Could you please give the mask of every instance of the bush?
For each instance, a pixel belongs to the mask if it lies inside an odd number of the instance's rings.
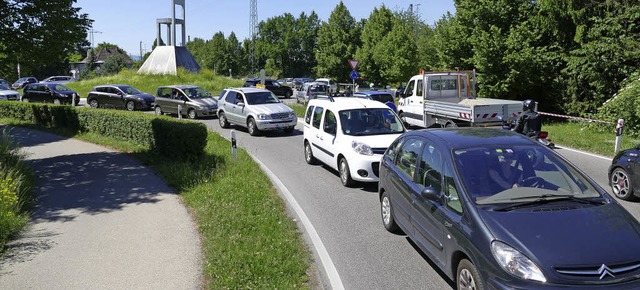
[[[598,113],[597,118],[604,120],[615,122],[621,118],[625,120],[624,130],[624,134],[635,136],[638,134],[640,127],[640,72],[637,72],[623,82],[622,87],[614,97],[606,102],[604,104],[599,110]]]
[[[146,148],[150,151],[173,158],[195,159],[202,155],[206,145],[207,129],[205,124],[184,120],[179,120],[168,117],[151,115],[140,112],[132,112],[113,110],[82,108],[71,107],[73,106],[24,103],[11,101],[0,101],[0,115],[46,128],[62,129],[73,134],[80,133],[93,133],[131,143]]]
[[[20,153],[7,134],[3,133],[0,137],[0,250],[2,250],[9,238],[17,233],[27,224],[28,218],[27,210],[30,206],[33,199],[33,190],[35,182],[35,178],[29,167],[24,163],[25,156]]]

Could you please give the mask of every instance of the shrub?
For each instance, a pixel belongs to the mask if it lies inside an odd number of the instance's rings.
[[[625,134],[637,136],[640,128],[640,70],[623,82],[622,87],[614,97],[606,102],[604,104],[599,110],[597,118],[614,122],[621,118],[625,120],[624,130]]]

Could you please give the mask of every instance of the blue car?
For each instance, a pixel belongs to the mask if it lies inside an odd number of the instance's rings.
[[[397,112],[397,108],[395,105],[394,98],[391,94],[391,93],[384,91],[361,91],[363,92],[359,92],[353,93],[353,97],[368,99],[378,101],[383,103],[390,107],[395,112]]]
[[[490,128],[448,128],[412,131],[403,134],[391,144],[383,156],[380,167],[379,195],[383,225],[390,232],[407,235],[432,262],[461,289],[640,289],[640,223],[590,178],[554,151],[524,136],[508,131]]]

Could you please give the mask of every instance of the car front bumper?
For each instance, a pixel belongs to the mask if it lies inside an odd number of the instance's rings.
[[[347,161],[349,166],[350,172],[352,179],[361,182],[379,182],[379,167],[382,156],[381,154],[368,155],[364,155],[358,154],[354,152],[354,154],[347,157]]]
[[[276,130],[290,128],[294,128],[297,123],[297,118],[292,118],[290,119],[286,119],[272,120],[274,119],[266,120],[256,120],[256,125],[258,129],[263,131],[270,130]]]

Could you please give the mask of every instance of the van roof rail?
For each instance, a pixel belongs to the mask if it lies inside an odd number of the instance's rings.
[[[331,102],[335,102],[334,98],[332,96],[328,96],[328,98],[330,101]]]

